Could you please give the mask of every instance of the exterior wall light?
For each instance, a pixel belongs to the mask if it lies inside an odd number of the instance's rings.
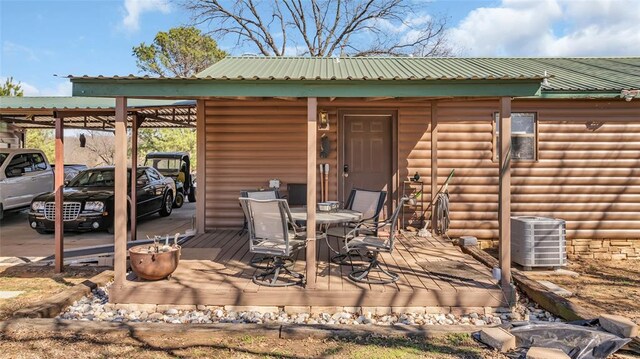
[[[318,130],[324,131],[328,131],[330,128],[328,118],[328,112],[326,111],[320,111],[319,113]]]
[[[640,90],[636,89],[637,90],[622,90],[620,96],[620,97],[625,99],[625,101],[629,102],[635,97],[640,97]]]

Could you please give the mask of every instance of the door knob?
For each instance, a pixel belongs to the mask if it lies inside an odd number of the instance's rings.
[[[343,170],[343,175],[344,177],[348,177],[349,175],[349,167],[348,165],[344,165]]]

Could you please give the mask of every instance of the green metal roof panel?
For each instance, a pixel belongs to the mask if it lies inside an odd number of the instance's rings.
[[[197,78],[212,79],[247,80],[469,80],[492,79],[529,79],[542,78],[545,73],[538,71],[518,71],[517,67],[504,72],[475,65],[473,59],[463,58],[434,58],[382,57],[341,58],[285,57],[229,57],[222,60],[196,75]]]
[[[618,91],[622,89],[640,88],[640,57],[568,58],[424,58],[394,57],[331,58],[289,57],[228,57],[196,75],[200,79],[233,80],[491,80],[495,79],[508,80],[548,78],[542,91]]]
[[[2,96],[0,99],[0,109],[111,109],[115,108],[115,98],[93,97],[9,97]],[[144,99],[128,99],[127,104],[129,108],[164,107],[187,106],[195,106],[195,101],[160,100]]]

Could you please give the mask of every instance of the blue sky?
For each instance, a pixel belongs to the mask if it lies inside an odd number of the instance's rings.
[[[106,75],[138,73],[131,51],[132,47],[144,41],[150,43],[157,32],[190,22],[189,14],[176,3],[165,0],[104,0],[82,1],[50,0],[46,1],[16,0],[0,0],[0,40],[1,44],[0,79],[10,76],[22,83],[27,95],[70,95],[71,86],[67,80],[53,75]],[[412,0],[418,2],[421,12],[415,16],[448,16],[449,37],[459,54],[465,56],[595,56],[640,55],[640,0],[546,0],[442,1]],[[221,46],[236,55],[247,50],[234,48],[232,43],[222,41]]]

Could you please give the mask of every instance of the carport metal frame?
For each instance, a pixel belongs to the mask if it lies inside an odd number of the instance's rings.
[[[111,108],[60,108],[14,107],[7,106],[3,97],[3,103],[0,107],[0,121],[11,123],[19,127],[30,129],[55,128],[55,164],[64,163],[64,128],[95,130],[105,130],[105,126],[114,122],[116,156],[115,154],[116,174],[116,186],[114,195],[115,201],[114,221],[120,216],[119,222],[123,220],[126,225],[122,228],[115,226],[114,236],[119,236],[127,237],[126,219],[127,207],[126,182],[127,164],[127,122],[131,117],[132,153],[131,168],[137,168],[138,144],[138,130],[147,119],[173,124],[173,126],[155,126],[151,125],[146,127],[195,128],[196,113],[192,113],[191,109],[195,108],[196,102],[161,106],[156,105],[148,107],[143,106],[127,107],[124,98],[116,98],[115,107]],[[54,269],[57,274],[64,270],[64,224],[62,215],[56,215],[54,223]],[[63,213],[64,166],[55,166],[54,177],[55,210],[57,214]],[[130,224],[131,240],[135,241],[137,236],[136,185],[136,177],[131,175],[131,186],[130,199],[131,203]],[[85,127],[71,126],[65,126],[65,118],[77,118],[85,117]],[[94,128],[86,126],[88,118],[95,118],[103,123],[103,128]],[[176,116],[184,116],[176,113],[175,108],[188,108],[186,121],[176,120]],[[158,109],[172,108],[172,119],[158,116]],[[11,99],[28,104],[32,99],[28,98]],[[38,126],[43,120],[38,121],[37,117],[46,118],[46,125]],[[118,175],[124,175],[124,179],[117,180]]]

